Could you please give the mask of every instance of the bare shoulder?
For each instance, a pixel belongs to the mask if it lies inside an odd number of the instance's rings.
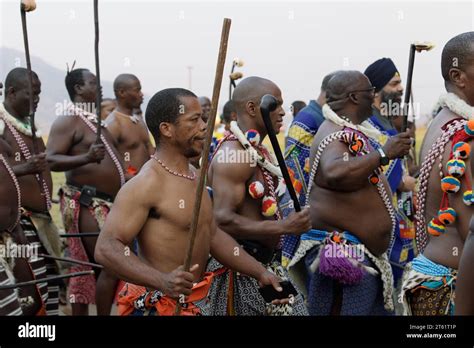
[[[329,135],[342,129],[342,127],[328,121],[324,121],[321,125],[317,132],[312,144],[312,151],[315,151],[316,149],[324,138]]]
[[[58,116],[54,121],[51,127],[49,136],[68,134],[72,133],[83,127],[83,123],[78,117],[74,116]]]
[[[245,150],[241,144],[237,141],[225,141],[219,148],[215,154],[211,164],[211,171],[213,175],[213,180],[215,180],[216,176],[229,178],[233,181],[240,181],[245,182],[252,176],[255,170],[256,163],[252,163],[249,152]]]
[[[123,199],[124,196],[131,196],[136,203],[149,204],[156,203],[156,199],[160,197],[158,193],[160,189],[160,183],[163,184],[163,179],[161,173],[153,167],[151,161],[147,161],[141,169],[139,173],[127,182],[120,190],[117,196],[117,200]]]

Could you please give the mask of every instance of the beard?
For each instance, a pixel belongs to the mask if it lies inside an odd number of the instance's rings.
[[[382,90],[380,91],[381,101],[381,109],[385,109],[386,113],[385,113],[387,117],[397,117],[402,114],[401,105],[403,92],[385,92]]]

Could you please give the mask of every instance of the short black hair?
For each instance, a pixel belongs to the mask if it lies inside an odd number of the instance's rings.
[[[81,86],[85,84],[83,73],[89,71],[88,69],[80,68],[68,72],[65,78],[65,83],[71,102],[76,97],[74,85],[79,85]]]
[[[292,106],[293,115],[296,116],[296,115],[299,111],[305,107],[306,107],[306,103],[305,102],[300,100],[296,100],[291,104]]]
[[[461,70],[465,71],[466,67],[474,58],[474,32],[470,31],[458,35],[450,39],[446,44],[443,49],[442,53],[441,64],[442,75],[445,81],[444,83],[449,82],[449,70],[454,67],[458,68]]]
[[[230,123],[231,121],[231,115],[233,112],[237,112],[234,104],[232,100],[230,100],[226,102],[223,108],[222,120],[226,123]]]
[[[157,145],[159,143],[160,135],[159,127],[162,122],[175,123],[180,115],[182,102],[180,98],[185,97],[192,97],[197,98],[197,96],[191,91],[181,88],[169,88],[157,92],[150,100],[146,108],[145,117],[146,123]]]
[[[21,89],[28,86],[28,70],[22,67],[18,67],[13,69],[7,74],[5,81],[5,87],[4,85],[5,94],[7,93],[9,88],[12,87],[17,90]],[[38,75],[33,71],[32,70],[32,75],[33,79],[36,78],[38,79]]]

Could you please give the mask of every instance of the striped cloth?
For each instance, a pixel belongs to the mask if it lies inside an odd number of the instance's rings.
[[[13,289],[8,290],[0,290],[0,316],[19,316],[23,315],[18,296],[18,292]],[[14,283],[14,279],[8,265],[4,259],[0,259],[0,286],[9,285]]]
[[[51,283],[39,283],[37,286],[41,296],[42,300],[46,305],[46,309],[47,315],[59,315],[59,287],[58,283],[49,282]],[[27,212],[23,211],[20,220],[20,225],[23,231],[27,241],[30,246],[39,253],[48,254],[46,250],[41,243],[35,227],[32,222]],[[51,276],[57,275],[57,271],[55,262],[50,260],[45,260],[44,258],[40,257],[35,254],[34,252],[29,261],[31,268],[36,279],[42,279]]]

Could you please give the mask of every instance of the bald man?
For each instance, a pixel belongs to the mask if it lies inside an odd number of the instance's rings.
[[[213,187],[214,212],[218,226],[233,237],[257,260],[283,278],[288,278],[281,265],[281,253],[279,249],[279,239],[284,234],[301,234],[310,228],[308,209],[293,214],[281,221],[277,205],[277,188],[281,174],[268,150],[262,143],[267,134],[259,107],[262,96],[269,93],[278,99],[278,108],[270,114],[276,134],[281,127],[284,113],[282,106],[283,102],[281,92],[277,85],[271,81],[260,77],[248,77],[240,82],[234,91],[232,99],[237,115],[237,121],[231,122],[229,135],[222,140],[213,157],[209,170],[209,185]],[[302,315],[307,314],[301,294],[297,296],[292,303],[267,306],[258,289],[258,283],[247,276],[229,270],[216,277],[211,288],[211,305],[214,315],[264,315],[267,311],[271,314],[287,314]],[[262,159],[258,164],[245,155],[255,150]],[[223,267],[215,259],[209,263],[208,270],[215,271]],[[247,143],[241,142],[242,138],[252,140],[251,150],[245,150]],[[232,160],[232,156],[241,160]]]
[[[403,157],[410,150],[410,138],[408,133],[402,133],[389,139],[381,149],[376,151],[371,147],[368,138],[377,138],[381,134],[366,122],[370,115],[374,96],[374,89],[365,75],[357,71],[339,71],[329,80],[327,92],[327,102],[322,109],[325,120],[318,130],[311,148],[309,185],[305,203],[310,206],[312,229],[301,237],[299,247],[289,267],[301,277],[307,286],[309,311],[311,315],[385,315],[393,312],[393,276],[386,252],[396,224],[389,185],[380,168],[391,159]]]
[[[127,173],[132,176],[137,173],[154,152],[154,148],[151,143],[147,127],[141,116],[134,114],[134,110],[139,109],[143,101],[143,95],[140,82],[136,76],[131,74],[121,74],[114,80],[114,90],[117,102],[117,106],[111,114],[107,117],[106,122],[107,129],[114,138],[119,152],[123,159]]]
[[[474,78],[470,75],[474,65],[474,32],[468,32],[456,36],[447,42],[443,50],[441,60],[441,69],[447,93],[441,96],[438,102],[441,109],[429,126],[422,145],[420,155],[421,170],[419,179],[418,208],[416,215],[416,243],[419,254],[407,267],[403,278],[402,297],[406,314],[423,316],[440,315],[452,315],[454,311],[454,295],[456,291],[457,272],[465,241],[469,233],[469,226],[474,210],[474,200],[472,193],[473,160],[469,157],[470,148],[474,145],[472,134],[474,134],[472,123],[474,100]]]

